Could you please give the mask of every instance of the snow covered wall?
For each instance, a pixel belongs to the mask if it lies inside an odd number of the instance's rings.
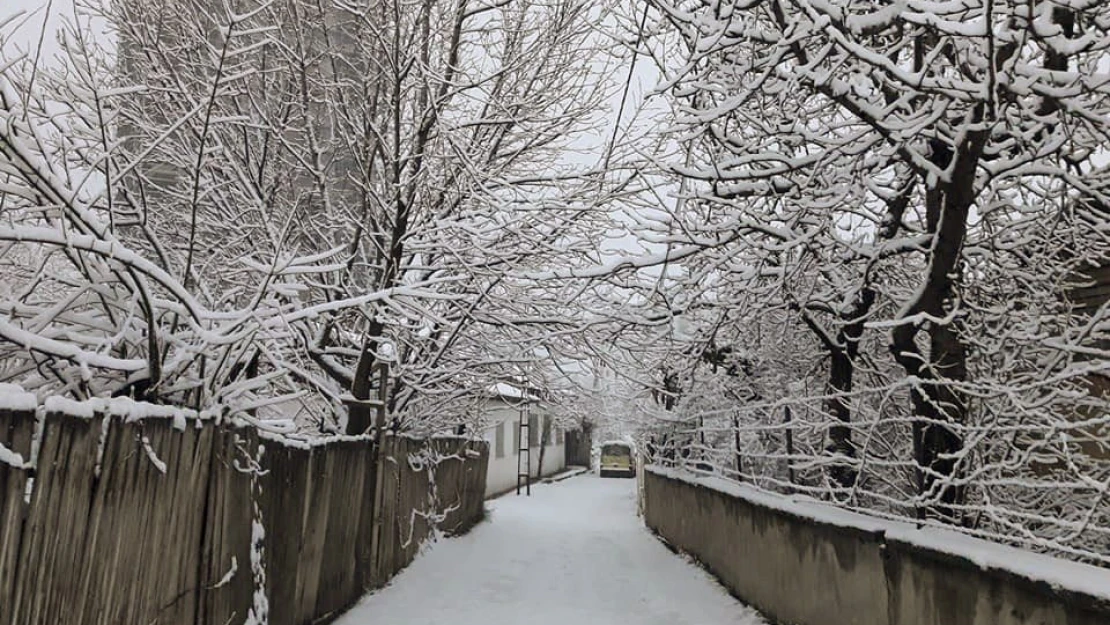
[[[486,436],[495,439],[491,446],[494,451],[490,454],[486,492],[486,497],[493,497],[515,490],[517,483],[519,450],[508,448],[497,454],[495,427]],[[540,458],[541,449],[538,445],[532,446],[530,451],[529,472],[534,482],[562,471],[566,469],[565,452],[565,445],[553,439],[543,450],[544,457],[541,475]],[[499,425],[507,431],[515,431],[516,421],[507,421]],[[504,434],[505,439],[515,440],[515,434]]]
[[[322,622],[352,605],[369,589],[380,586],[413,560],[424,542],[440,531],[464,531],[481,519],[488,449],[484,443],[457,438],[422,440],[390,435],[383,443],[382,472],[376,472],[374,441],[359,436],[307,442],[283,439],[236,422],[221,422],[179,409],[139,404],[127,400],[49,401],[40,408],[32,396],[0,388],[0,625],[143,623],[235,625],[299,625]]]
[[[1110,570],[1036,554],[941,530],[917,527],[911,523],[887,521],[829,507],[812,500],[779,496],[715,478],[695,476],[652,467],[645,472],[645,518],[649,527],[675,548],[696,557],[739,598],[779,622],[801,625],[1100,625],[1110,622]]]
[[[492,425],[485,430],[484,437],[490,449],[486,488],[485,493],[488,498],[516,490],[518,471],[523,465],[518,463],[521,447],[521,418],[527,418],[531,432],[526,428],[529,461],[528,471],[534,481],[564,470],[567,466],[564,433],[542,408],[531,408],[529,412],[522,411],[521,405],[503,397],[489,399],[485,406],[485,417]],[[540,428],[548,428],[547,444],[540,446],[544,439]]]

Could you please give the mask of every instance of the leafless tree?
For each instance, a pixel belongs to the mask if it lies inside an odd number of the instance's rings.
[[[465,400],[500,376],[549,357],[570,322],[566,301],[514,272],[595,253],[609,188],[592,162],[584,166],[568,156],[578,135],[594,131],[605,90],[605,42],[593,27],[604,19],[605,6],[572,0],[379,2],[218,0],[175,3],[129,1],[85,4],[84,11],[106,21],[118,42],[117,55],[98,49],[81,23],[70,25],[62,67],[33,67],[25,59],[4,71],[8,145],[31,147],[3,162],[11,184],[4,189],[20,253],[42,254],[40,275],[74,249],[72,232],[125,249],[162,281],[152,292],[124,272],[120,287],[137,292],[107,302],[105,280],[78,257],[65,287],[100,303],[94,350],[132,359],[82,393],[130,393],[154,400],[226,405],[236,380],[259,400],[274,383],[324,420],[334,422],[353,403],[348,432],[367,430],[375,364],[389,362],[388,404],[397,423],[450,422]],[[62,303],[31,274],[13,295],[9,319],[40,318],[44,325],[12,323],[6,335],[11,353],[31,353],[22,333],[44,338],[70,332]],[[59,347],[45,365],[26,358],[4,377],[34,386],[71,389],[78,374],[48,373],[59,360],[79,364]],[[25,230],[33,223],[51,240],[32,243]],[[14,311],[32,290],[41,298],[32,309]],[[111,269],[130,256],[99,252]],[[76,197],[82,202],[71,215],[55,208]],[[41,177],[59,197],[43,197]],[[8,264],[22,262],[13,249]]]
[[[716,306],[739,318],[791,311],[795,322],[811,330],[825,358],[815,396],[764,402],[768,409],[795,400],[799,413],[829,415],[829,447],[846,469],[831,483],[855,504],[967,525],[970,530],[1093,558],[1107,538],[1090,520],[1107,516],[1106,502],[1078,503],[1107,479],[1099,431],[1105,398],[1090,391],[1094,375],[1106,371],[1107,355],[1097,340],[1104,307],[1077,316],[1067,302],[1078,273],[1105,264],[1104,220],[1107,176],[1103,146],[1110,121],[1106,82],[1107,8],[1089,3],[953,2],[925,6],[796,0],[757,1],[652,2],[659,12],[654,31],[680,40],[686,53],[663,66],[676,106],[676,142],[685,148],[671,159],[673,171],[687,182],[655,239],[667,242],[666,261],[684,265],[688,284],[703,284]],[[897,485],[906,466],[912,467],[913,489]],[[898,462],[896,452],[909,446],[914,462]],[[728,304],[742,301],[755,310],[733,313]],[[717,330],[709,323],[701,335],[707,341]]]

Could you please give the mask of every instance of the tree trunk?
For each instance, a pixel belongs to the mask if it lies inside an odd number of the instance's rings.
[[[378,345],[383,329],[382,324],[375,319],[371,321],[357,364],[351,390],[354,400],[349,407],[346,434],[351,435],[361,435],[367,433],[373,425],[376,409],[367,403],[371,398],[372,384],[372,375],[376,361]]]
[[[859,343],[863,335],[865,320],[876,298],[875,290],[864,287],[844,326],[837,332],[837,344],[830,348],[831,357],[828,382],[829,400],[826,408],[840,424],[832,426],[829,431],[830,441],[828,451],[832,454],[854,460],[857,456],[857,451],[852,439],[851,421],[852,412],[847,399],[853,388],[855,362],[859,354]],[[854,487],[858,477],[858,471],[850,461],[837,463],[830,469],[830,477],[839,487],[847,489]]]
[[[859,344],[865,329],[865,321],[876,299],[876,292],[871,287],[863,287],[852,309],[841,314],[842,325],[833,339],[813,318],[803,314],[803,319],[822,342],[829,354],[830,363],[826,387],[827,398],[824,409],[835,419],[829,430],[829,444],[825,450],[833,457],[846,457],[849,461],[838,461],[833,463],[829,470],[830,479],[839,487],[845,489],[854,487],[859,474],[853,463],[858,454],[852,439],[851,421],[852,411],[847,398],[853,388],[855,363],[859,353]]]
[[[949,424],[964,424],[967,414],[966,399],[953,384],[967,379],[966,350],[958,333],[958,305],[959,261],[966,233],[968,215],[975,198],[975,174],[988,134],[984,129],[967,132],[965,141],[955,150],[939,140],[932,140],[931,161],[944,170],[952,163],[950,182],[940,184],[926,193],[927,229],[934,236],[927,274],[918,298],[908,306],[903,316],[906,322],[893,331],[892,351],[896,360],[917,383],[911,391],[916,486],[923,503],[918,505],[918,518],[933,517],[952,523],[958,522],[958,507],[962,503],[963,491],[954,482],[960,468],[956,456],[964,445],[958,431]],[[930,354],[923,354],[915,339],[923,328],[928,328]],[[983,110],[981,105],[969,121],[974,125],[982,121]],[[924,315],[927,321],[915,318]]]

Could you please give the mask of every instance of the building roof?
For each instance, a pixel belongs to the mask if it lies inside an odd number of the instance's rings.
[[[488,388],[487,391],[491,397],[499,398],[516,401],[535,402],[541,401],[538,394],[533,390],[520,387],[516,385],[504,382],[499,382]]]

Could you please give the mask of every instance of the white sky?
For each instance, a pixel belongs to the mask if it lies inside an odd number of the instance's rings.
[[[63,16],[73,17],[73,0],[0,0],[0,23],[4,23],[8,18],[22,13],[16,22],[7,25],[0,33],[0,38],[3,42],[3,53],[9,57],[20,51],[33,53],[40,35],[43,31],[45,18],[46,34],[43,56],[49,58],[59,51],[53,34],[61,24]]]
[[[37,56],[40,63],[49,64],[61,52],[56,33],[64,24],[73,22],[75,15],[74,3],[83,0],[0,0],[0,60],[11,60],[21,55]],[[629,78],[627,60],[623,63],[613,65],[605,79],[612,91],[606,114],[610,118],[598,132],[579,137],[570,147],[572,151],[566,155],[565,162],[587,168],[600,165],[609,142],[613,140],[613,124],[617,117],[623,86]],[[656,85],[660,77],[650,57],[640,56],[633,72],[617,138],[618,142],[626,140],[630,124],[639,125],[634,119],[637,111],[644,105],[644,98]],[[643,253],[642,243],[634,235],[613,233],[605,246],[606,251],[620,253]],[[631,134],[635,135],[643,129],[632,129]]]

